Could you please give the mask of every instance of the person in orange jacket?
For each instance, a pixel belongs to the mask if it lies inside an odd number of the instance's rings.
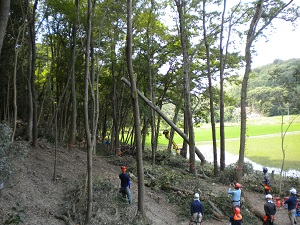
[[[242,218],[241,211],[239,207],[235,207],[234,210],[234,215],[229,218],[229,220],[231,223],[231,225],[242,225],[243,223]]]

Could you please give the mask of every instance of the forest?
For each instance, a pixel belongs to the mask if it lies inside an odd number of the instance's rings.
[[[186,0],[160,1],[60,0],[1,0],[0,8],[0,120],[12,128],[11,141],[23,140],[36,147],[39,139],[45,139],[55,144],[65,144],[71,149],[79,143],[85,144],[88,159],[87,164],[87,174],[88,204],[85,224],[89,224],[92,202],[92,159],[97,143],[106,141],[110,142],[110,151],[116,154],[123,145],[133,145],[136,156],[138,180],[138,211],[143,215],[144,176],[142,154],[146,147],[145,140],[147,135],[151,136],[152,164],[155,165],[155,155],[161,121],[166,121],[170,126],[170,140],[175,131],[183,137],[185,150],[189,146],[189,172],[196,177],[195,154],[200,158],[202,165],[206,160],[194,143],[194,126],[204,122],[211,123],[212,131],[215,176],[225,168],[224,123],[232,120],[233,111],[238,107],[241,126],[239,162],[237,180],[243,176],[247,112],[247,108],[266,116],[293,114],[299,113],[300,104],[298,100],[300,84],[300,59],[276,60],[272,64],[252,69],[251,60],[255,51],[253,45],[256,40],[272,35],[272,21],[283,20],[287,23],[296,24],[299,19],[299,6],[295,5],[295,0],[284,1],[280,0],[269,1],[265,0],[237,1],[213,0],[192,1]],[[217,156],[215,123],[220,123],[220,160]],[[160,109],[167,104],[172,104],[172,119]]]

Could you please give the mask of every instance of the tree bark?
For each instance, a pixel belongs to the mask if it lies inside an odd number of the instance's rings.
[[[182,50],[183,60],[183,71],[184,93],[184,101],[186,117],[189,131],[189,135],[190,143],[189,147],[190,157],[189,162],[190,160],[190,173],[192,173],[195,177],[197,176],[197,172],[195,164],[195,150],[194,131],[192,114],[191,110],[190,91],[190,61],[188,51],[189,45],[189,41],[186,32],[185,10],[186,12],[185,5],[186,4],[185,0],[175,0],[176,5],[179,18],[179,25],[180,31],[179,29]]]
[[[217,175],[218,173],[218,163],[217,150],[216,135],[215,118],[214,114],[213,95],[213,90],[212,83],[210,59],[210,48],[209,44],[207,40],[206,25],[206,13],[205,8],[206,0],[203,0],[203,20],[202,18],[203,24],[203,33],[206,51],[206,60],[207,70],[207,74],[209,85],[209,96],[211,124],[212,133],[213,149],[213,157],[214,171],[214,175]]]
[[[76,42],[77,34],[76,36],[77,30],[77,19],[75,19],[73,23],[72,36],[72,47],[71,66],[70,70],[71,74],[71,96],[72,106],[71,125],[71,130],[69,139],[69,143],[71,148],[75,145],[76,140],[77,126],[76,128],[77,113],[76,109],[77,107],[76,90],[75,71],[76,51]],[[77,16],[78,14],[78,1],[80,0],[75,0],[75,12]]]
[[[88,189],[87,208],[85,221],[85,225],[89,225],[92,213],[92,206],[93,198],[92,200],[93,193],[93,189],[92,166],[92,154],[93,148],[91,139],[91,135],[89,123],[89,109],[88,105],[89,99],[89,89],[90,75],[89,71],[90,55],[91,30],[91,11],[92,5],[91,0],[88,0],[87,24],[88,25],[87,32],[87,36],[85,54],[85,66],[84,89],[84,121],[85,131],[87,146],[87,171],[88,181],[87,183]]]
[[[144,178],[143,167],[142,152],[141,139],[140,120],[140,116],[137,91],[136,82],[133,70],[132,61],[132,0],[127,0],[127,26],[126,55],[127,67],[131,82],[131,95],[133,111],[134,116],[135,138],[135,145],[137,153],[136,159],[137,163],[138,183],[138,215],[143,218],[145,214],[144,203]]]

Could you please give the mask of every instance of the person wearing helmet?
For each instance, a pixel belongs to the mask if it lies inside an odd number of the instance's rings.
[[[290,198],[283,203],[288,205],[288,214],[290,222],[290,225],[297,224],[297,221],[295,215],[296,210],[296,206],[298,202],[297,197],[297,192],[295,188],[291,188],[293,189],[290,189]]]
[[[267,194],[266,197],[267,202],[264,205],[264,210],[266,215],[264,217],[263,222],[264,220],[263,225],[273,225],[273,223],[275,219],[276,210],[276,206],[272,200],[273,199],[271,194]]]
[[[200,202],[200,197],[198,193],[195,193],[194,198],[194,199],[191,204],[191,215],[190,224],[194,224],[201,225],[202,223],[202,219],[204,214],[203,205],[201,201]]]
[[[121,181],[121,187],[119,191],[121,194],[122,192],[123,197],[124,197],[128,196],[127,197],[130,205],[132,202],[132,198],[130,188],[130,178],[128,174],[126,173],[127,169],[126,166],[121,166],[121,170],[122,172],[123,173],[119,174],[119,177]]]
[[[230,184],[230,186],[228,190],[228,194],[231,195],[232,195],[232,206],[234,210],[236,206],[240,208],[241,204],[240,206],[241,194],[241,186],[242,188],[241,184],[237,183],[235,183]]]
[[[264,181],[263,179],[262,184],[263,186],[265,191],[265,195],[271,194],[270,193],[271,188],[269,179],[268,170],[266,167],[263,167],[263,175]]]
[[[231,224],[232,225],[242,225],[242,221],[243,223],[242,218],[241,211],[239,207],[235,207],[234,210],[234,215],[230,217],[229,216],[229,220]]]

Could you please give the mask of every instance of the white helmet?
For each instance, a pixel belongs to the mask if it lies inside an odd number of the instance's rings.
[[[272,195],[271,194],[267,194],[266,197],[266,199],[272,199]]]
[[[197,193],[195,193],[194,197],[195,199],[199,199],[199,194]]]
[[[291,188],[293,189],[290,189],[290,193],[296,195],[297,193],[296,189],[295,188]]]

